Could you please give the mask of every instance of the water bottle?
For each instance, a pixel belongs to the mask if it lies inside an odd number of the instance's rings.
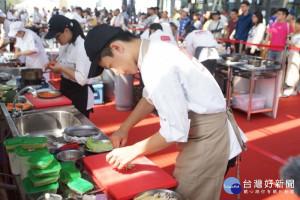
[[[231,52],[230,47],[227,47],[226,54],[230,54]]]

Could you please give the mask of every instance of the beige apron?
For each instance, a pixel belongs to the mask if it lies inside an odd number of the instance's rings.
[[[189,112],[189,117],[191,120],[191,126],[187,143],[178,143],[179,154],[178,155],[175,166],[174,176],[178,181],[178,186],[174,189],[186,198],[190,200],[218,200],[222,189],[224,175],[226,170],[230,149],[230,145],[226,112],[214,114],[198,114],[193,112]]]
[[[178,147],[179,153],[176,161],[174,175],[178,182],[178,185],[175,190],[181,194],[187,199],[192,200],[217,200],[219,199],[223,183],[223,180],[227,166],[230,148],[230,140],[228,131],[227,116],[226,112],[214,114],[198,114],[193,112],[189,112],[189,118],[191,120],[188,143],[178,143]],[[149,46],[149,40],[144,39],[142,42],[142,57],[145,57]]]

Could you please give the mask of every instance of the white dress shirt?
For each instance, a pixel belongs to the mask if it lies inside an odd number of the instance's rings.
[[[48,57],[44,49],[41,38],[35,33],[32,31],[28,29],[26,29],[23,38],[17,37],[16,38],[16,42],[15,47],[19,48],[21,52],[24,51],[33,51],[37,53],[30,55],[26,55],[26,67],[31,68],[40,68],[44,70],[45,65],[49,62]]]
[[[173,45],[166,43],[159,43],[150,41],[148,52],[144,58],[142,54],[142,45],[141,45],[138,63],[139,68],[145,85],[143,95],[149,103],[154,105],[158,112],[160,119],[160,134],[165,138],[167,142],[187,142],[190,128],[190,120],[187,112],[192,111],[199,114],[209,114],[225,112],[226,108],[226,104],[222,93],[218,84],[210,73],[199,61],[185,53],[179,48]],[[230,154],[231,158],[241,151],[238,141],[231,140],[231,149],[234,152]],[[229,132],[233,131],[229,127]]]
[[[177,44],[172,35],[166,33],[159,29],[157,30],[153,33],[150,36],[150,40],[161,42],[167,42],[173,44],[173,45],[177,45]]]
[[[151,25],[153,23],[159,23],[159,18],[156,14],[152,14],[154,15],[148,17],[147,20],[148,18],[149,25]]]
[[[9,42],[9,38],[8,35],[10,28],[10,26],[12,22],[6,19],[4,19],[4,22],[1,30],[1,34],[0,37],[4,39],[6,41],[4,42]]]
[[[86,54],[86,52],[84,46],[84,39],[80,36],[78,36],[74,44],[72,43],[64,45],[60,48],[59,53],[57,60],[60,64],[71,69],[75,70],[75,78],[77,83],[83,86],[89,83],[88,80],[88,75],[91,63],[89,59]],[[88,110],[92,108],[94,104],[94,98],[92,90],[88,87],[88,97],[87,110]],[[73,81],[67,74],[63,73],[62,74],[65,78],[70,80]]]
[[[32,16],[33,17],[32,22],[35,23],[41,23],[43,18],[43,17],[39,12],[35,11],[34,12]]]
[[[266,27],[263,23],[259,23],[257,26],[253,26],[249,31],[248,35],[247,42],[257,44],[261,44],[263,40],[266,28]],[[255,46],[251,46],[251,48],[255,49],[259,49],[259,47]],[[249,47],[248,44],[247,46]]]
[[[219,57],[218,53],[216,49],[216,48],[218,45],[217,41],[214,38],[214,37],[210,31],[199,30],[195,30],[193,31],[187,35],[185,40],[186,42],[186,49],[189,54],[193,56],[194,56],[195,52],[197,47],[216,47],[214,48],[203,48],[198,58],[197,59],[201,62],[210,59],[218,59]]]
[[[124,18],[122,14],[118,14],[118,16],[115,16],[113,22],[112,20],[112,24],[111,25],[116,27],[120,27],[124,30],[127,30],[127,28],[125,24]]]

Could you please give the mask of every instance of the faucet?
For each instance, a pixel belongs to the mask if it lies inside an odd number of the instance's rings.
[[[21,94],[26,91],[29,90],[30,90],[34,98],[35,97],[37,96],[37,92],[36,91],[33,87],[29,86],[26,87],[22,89],[18,92],[17,93],[14,98],[13,100],[13,104],[12,108],[11,117],[15,118],[16,117],[22,114],[22,110],[20,108],[20,111],[16,111],[16,102],[18,98],[20,95]]]

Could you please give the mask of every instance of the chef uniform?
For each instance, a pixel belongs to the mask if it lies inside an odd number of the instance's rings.
[[[210,31],[198,30],[194,30],[188,34],[185,40],[186,40],[186,49],[189,54],[194,56],[196,58],[213,74],[216,68],[216,60],[220,58],[219,57],[216,47],[217,48],[218,44],[217,42]]]
[[[8,43],[10,39],[8,36],[9,30],[10,30],[10,26],[12,22],[7,19],[6,18],[5,20],[6,16],[0,9],[0,17],[3,18],[4,18],[3,26],[1,26],[1,31],[0,38],[4,40],[5,43]]]
[[[48,57],[44,49],[41,38],[35,33],[29,29],[25,29],[22,22],[18,21],[19,22],[13,22],[10,27],[10,31],[8,35],[10,37],[16,37],[16,38],[16,42],[15,47],[19,48],[21,52],[26,51],[33,51],[37,53],[30,55],[26,55],[26,65],[24,65],[28,68],[41,68],[44,72],[45,65],[49,62]],[[20,31],[24,31],[25,33],[23,37],[21,38],[16,36],[16,34]],[[43,74],[47,82],[49,79],[49,74],[47,74],[49,73]]]
[[[234,157],[242,151],[226,112],[226,106],[223,95],[218,85],[207,69],[202,65],[193,57],[187,55],[178,48],[166,43],[160,43],[150,42],[147,53],[143,53],[146,45],[145,40],[143,40],[140,50],[138,64],[145,86],[143,95],[149,103],[154,105],[158,112],[160,119],[160,134],[165,138],[167,142],[177,142],[179,153],[175,166],[174,176],[178,181],[178,185],[175,190],[180,193],[187,199],[219,199],[220,194],[228,160]],[[244,141],[246,141],[245,135],[241,132]]]
[[[63,94],[73,101],[72,103],[79,111],[87,116],[88,110],[91,110],[94,104],[94,98],[93,94],[92,87],[87,84],[88,82],[87,76],[89,72],[90,62],[86,54],[84,47],[84,39],[80,36],[78,36],[74,44],[72,43],[65,45],[60,48],[59,55],[57,59],[58,63],[61,65],[75,70],[75,74],[76,82],[71,79],[66,73],[62,73],[62,77],[60,85],[60,89]]]
[[[159,132],[166,142],[177,142],[179,153],[176,161],[174,175],[178,182],[176,191],[180,193],[187,199],[196,200],[200,199],[206,200],[219,199],[220,194],[228,160],[234,157],[242,151],[240,144],[230,122],[230,118],[226,111],[226,104],[222,93],[217,83],[207,69],[195,58],[187,54],[181,49],[165,42],[156,42],[143,39],[140,44],[138,56],[137,65],[141,73],[144,84],[143,97],[157,109],[160,119],[160,127]],[[92,61],[93,65],[90,71],[90,75],[94,75],[98,74],[97,70],[104,69],[98,66],[99,60],[98,54],[108,41],[122,30],[104,25],[100,25],[89,32],[85,44],[86,51]],[[97,48],[93,43],[96,37],[100,37],[104,40],[98,42]],[[237,133],[241,136],[244,137],[243,133]],[[131,43],[137,45],[136,40]]]
[[[153,41],[151,40],[157,41],[166,42],[170,43],[174,45],[178,45],[177,44],[172,35],[168,34],[163,32],[163,31],[159,29],[157,30],[153,33],[150,36],[150,40]]]

